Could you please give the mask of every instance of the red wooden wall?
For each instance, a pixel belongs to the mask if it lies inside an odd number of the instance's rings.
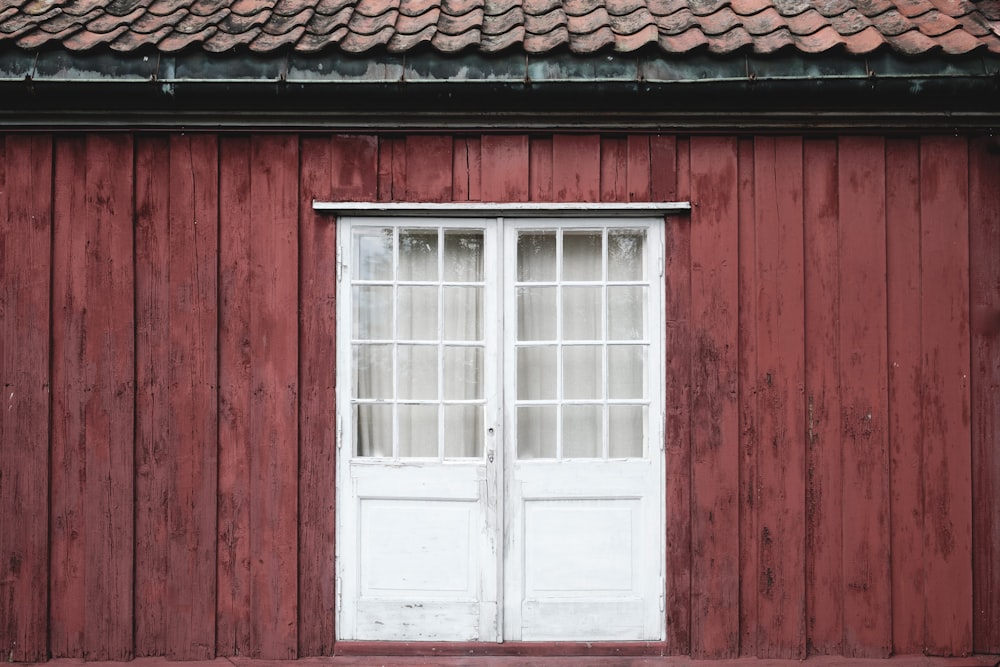
[[[445,201],[693,201],[692,215],[667,220],[667,492],[668,652],[706,657],[1000,652],[1000,268],[1000,157],[987,139],[958,137],[478,136],[157,135],[0,134],[0,353],[3,390],[0,471],[0,648],[3,659],[255,656],[275,658],[328,654],[334,649],[334,219],[311,211],[311,199]]]

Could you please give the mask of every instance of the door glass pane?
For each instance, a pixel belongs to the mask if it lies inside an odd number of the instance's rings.
[[[438,230],[411,229],[401,231],[399,235],[399,280],[408,281],[436,281],[438,277]]]
[[[483,280],[483,235],[482,231],[463,230],[459,231],[445,231],[444,280],[458,282],[479,282]]]
[[[518,234],[517,253],[517,280],[523,282],[553,281],[556,277],[556,232],[532,232]]]
[[[562,429],[563,437],[563,458],[596,458],[602,456],[603,426],[602,412],[604,408],[600,405],[564,405],[563,410]]]
[[[585,346],[571,346],[563,348],[563,396],[567,399],[600,399],[603,395],[602,350],[601,346],[587,345]]]
[[[445,340],[456,341],[477,341],[483,339],[483,287],[443,287],[444,328]]]
[[[420,405],[400,404],[398,408],[399,450],[399,457],[436,457],[438,453],[438,405]]]
[[[646,397],[646,347],[641,345],[614,345],[608,347],[608,396],[612,399],[640,399]]]
[[[602,277],[602,231],[566,231],[563,237],[563,280],[570,281],[599,281]]]
[[[398,310],[397,335],[399,340],[436,340],[438,336],[438,288],[434,286],[399,286],[398,291]]]
[[[646,288],[639,286],[610,286],[608,290],[608,312],[609,340],[645,340]]]
[[[392,280],[393,238],[392,229],[381,229],[361,232],[356,235],[355,245],[356,251],[354,261],[356,269],[355,278],[359,280]]]
[[[392,345],[354,345],[353,361],[354,397],[362,399],[393,399],[393,378]]]
[[[557,348],[553,346],[534,346],[530,347],[518,347],[517,352],[517,400],[550,400],[556,398],[557,358]]]
[[[523,287],[517,289],[518,327],[518,341],[535,341],[556,340],[556,287],[537,287],[529,288]]]
[[[443,372],[444,394],[443,399],[448,400],[466,400],[481,399],[483,395],[483,349],[479,347],[463,347],[445,346],[444,351],[444,365]]]
[[[611,405],[609,409],[609,457],[614,458],[643,457],[646,439],[647,411],[646,406],[618,405]]]
[[[352,334],[354,338],[368,340],[387,340],[393,338],[393,292],[391,286],[356,286],[353,290],[352,300],[353,312],[353,329]]]
[[[636,281],[645,279],[645,237],[644,232],[637,230],[610,230],[608,237],[608,279],[612,281]]]
[[[556,457],[556,406],[522,406],[517,409],[517,453],[519,459],[552,458]]]
[[[563,304],[563,340],[598,340],[602,338],[602,323],[601,319],[602,305],[602,287],[565,287],[562,292]]]
[[[438,347],[429,345],[399,345],[397,349],[398,379],[398,399],[423,399],[436,400],[438,396]]]
[[[450,458],[482,458],[484,442],[483,406],[479,405],[444,405],[444,456]]]
[[[355,406],[354,422],[356,427],[357,456],[388,457],[392,456],[392,405],[361,404]]]

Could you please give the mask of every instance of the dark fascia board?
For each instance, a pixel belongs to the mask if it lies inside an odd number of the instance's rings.
[[[515,52],[493,58],[473,53],[450,57],[434,53],[382,54],[354,57],[334,52],[311,56],[289,53],[276,55],[183,53],[179,54],[0,50],[0,125],[7,127],[74,126],[173,127],[278,127],[292,129],[429,129],[442,126],[471,129],[622,128],[655,130],[686,127],[712,129],[822,128],[901,129],[920,127],[991,129],[1000,123],[1000,56],[984,53],[960,57],[937,54],[910,59],[886,52],[861,57],[844,54],[805,55],[787,52],[766,56],[747,53],[718,56],[706,52],[672,57],[656,51],[627,54],[607,53],[584,57],[566,53],[535,56]]]

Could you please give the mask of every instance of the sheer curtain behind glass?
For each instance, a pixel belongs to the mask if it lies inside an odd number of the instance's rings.
[[[355,409],[358,455],[386,457],[478,457],[482,454],[484,338],[483,333],[483,233],[478,230],[458,230],[427,227],[357,231],[354,238],[356,275],[353,288]]]

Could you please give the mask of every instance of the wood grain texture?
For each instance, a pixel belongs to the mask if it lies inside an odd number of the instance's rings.
[[[169,331],[169,268],[170,264],[169,223],[171,191],[169,178],[164,178],[163,166],[170,164],[170,142],[168,137],[145,137],[137,139],[135,149],[135,194],[136,388],[135,496],[135,656],[162,656],[168,651],[166,628],[170,614],[167,591],[169,577],[168,558],[170,459],[169,436],[170,430],[168,369],[170,356]]]
[[[962,655],[972,651],[972,591],[971,514],[972,504],[970,388],[968,197],[968,150],[965,138],[929,137],[921,139],[920,185],[921,191],[921,326],[923,385],[921,410],[923,433],[925,597],[925,652],[934,655]]]
[[[406,165],[411,165],[406,174],[405,200],[419,202],[444,202],[452,200],[453,138],[447,135],[409,135],[405,140]],[[394,161],[394,171],[398,161]]]
[[[298,240],[298,144],[295,136],[257,136],[251,141],[250,216],[250,340],[251,350],[249,435],[252,448],[250,460],[251,497],[250,502],[250,655],[265,658],[295,658],[297,649],[298,407]]]
[[[973,509],[973,650],[982,653],[1000,653],[1000,448],[997,444],[1000,439],[1000,361],[1000,208],[1000,151],[986,139],[972,141],[970,148],[969,233],[972,323],[971,358]]]
[[[533,137],[529,138],[529,182],[530,200],[539,202],[552,201],[553,185],[553,140],[549,137]]]
[[[804,213],[808,223],[805,228],[805,340],[807,420],[807,470],[806,553],[808,648],[810,653],[835,654],[841,651],[843,633],[843,571],[842,567],[843,497],[840,380],[841,347],[837,327],[840,304],[840,259],[837,143],[833,140],[807,140],[804,145]]]
[[[218,474],[216,654],[220,656],[246,655],[250,653],[251,487],[250,477],[251,437],[253,342],[251,338],[251,202],[248,195],[251,185],[251,148],[249,138],[221,138],[219,184],[220,194],[219,325],[219,423]]]
[[[454,139],[452,175],[453,179],[452,194],[454,201],[478,201],[482,200],[483,165],[482,160],[482,140],[478,137],[458,137]]]
[[[553,201],[561,202],[600,202],[601,174],[601,137],[597,135],[555,135],[552,139]]]
[[[759,552],[758,577],[757,656],[772,658],[797,658],[805,655],[805,516],[805,431],[804,368],[802,142],[796,138],[757,138],[754,153],[757,195],[755,199],[757,284],[757,359],[758,371],[757,406],[759,435],[758,478],[761,491],[758,504]]]
[[[529,138],[525,135],[487,135],[482,137],[481,177],[483,201],[494,202],[521,202],[529,200]]]
[[[890,495],[893,652],[904,654],[921,652],[924,645],[924,587],[922,437],[921,409],[922,397],[921,366],[920,225],[919,145],[915,139],[887,140],[886,149],[887,341],[889,392]]]
[[[842,352],[840,370],[844,481],[843,504],[844,654],[857,657],[887,657],[891,648],[891,616],[885,612],[891,605],[889,535],[885,528],[889,519],[887,426],[888,420],[886,314],[886,248],[884,140],[877,138],[846,138],[839,141],[840,203],[840,286],[839,339]]]
[[[170,344],[166,370],[169,393],[167,398],[169,467],[168,486],[168,614],[166,632],[167,657],[177,660],[202,660],[215,658],[217,449],[218,429],[217,375],[218,361],[217,291],[218,221],[217,139],[211,135],[173,135],[170,142],[169,178],[170,190],[168,233],[169,328],[162,332]]]
[[[86,142],[85,182],[83,209],[75,211],[69,223],[85,238],[85,271],[69,277],[83,282],[85,298],[74,305],[82,310],[80,340],[69,343],[82,352],[81,367],[83,395],[73,397],[83,403],[82,433],[73,434],[83,440],[85,480],[83,498],[85,517],[84,591],[86,600],[83,657],[92,660],[127,660],[133,656],[134,476],[134,389],[133,192],[133,143],[128,135],[88,135]]]
[[[758,440],[757,417],[756,296],[757,292],[756,249],[756,217],[754,171],[754,143],[752,138],[743,138],[738,145],[739,229],[738,233],[739,269],[739,349],[738,356],[740,457],[739,502],[740,519],[739,530],[740,593],[739,614],[741,655],[756,655],[758,599],[757,580],[759,553],[756,509],[759,503],[759,491],[757,461]]]
[[[625,137],[613,136],[602,136],[600,143],[600,201],[609,202],[619,202],[628,201],[627,184],[628,169],[627,156],[627,143]]]
[[[48,573],[49,551],[48,527],[49,503],[49,362],[52,199],[52,142],[49,136],[0,135],[0,335],[0,382],[3,392],[0,425],[0,542],[0,656],[6,661],[39,661],[48,658]]]
[[[625,183],[627,191],[627,201],[638,202],[651,201],[651,187],[652,179],[651,158],[650,137],[642,135],[629,135],[626,140],[626,176]]]
[[[692,536],[691,653],[694,658],[736,657],[739,647],[739,428],[737,356],[738,342],[738,309],[739,231],[737,142],[732,138],[691,138],[691,195],[693,207],[691,223],[691,323],[690,328],[691,380],[691,532]]]
[[[691,652],[691,593],[692,589],[691,572],[691,349],[690,345],[691,313],[691,219],[678,218],[667,221],[664,228],[666,381],[665,404],[666,511],[666,630],[668,654],[683,655]],[[659,142],[651,148],[651,163],[653,171],[673,169],[670,173],[679,174],[683,184],[654,181],[652,195],[660,201],[678,190],[689,192],[689,145],[687,141],[676,142]]]
[[[50,593],[49,614],[50,652],[53,657],[83,658],[84,654],[84,631],[86,595],[84,558],[87,541],[87,523],[84,511],[86,449],[82,431],[85,417],[83,339],[85,330],[84,309],[87,303],[86,281],[82,280],[87,262],[87,234],[76,232],[79,213],[85,209],[85,180],[80,176],[86,172],[86,144],[83,138],[60,138],[55,144],[52,273],[52,398],[50,524]]]

